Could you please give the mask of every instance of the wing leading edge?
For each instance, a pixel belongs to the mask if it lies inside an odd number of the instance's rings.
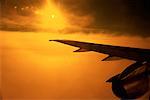
[[[68,40],[49,40],[52,41],[58,42],[69,45],[76,47],[80,48],[79,49],[74,51],[75,52],[85,52],[92,51],[106,54],[110,55],[106,58],[102,60],[104,61],[117,60],[123,58],[132,60],[136,61],[141,62],[147,61],[148,62],[150,58],[150,50],[148,49],[133,48],[129,47],[113,46],[109,45],[97,44],[93,43],[83,42]]]

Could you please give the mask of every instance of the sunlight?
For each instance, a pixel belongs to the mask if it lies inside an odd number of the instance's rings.
[[[63,12],[54,4],[53,3],[51,0],[47,0],[46,4],[45,5],[42,9],[37,9],[35,12],[35,13],[37,17],[38,23],[39,23],[38,28],[46,29],[55,30],[61,30],[65,28],[68,24],[66,18],[64,16]]]

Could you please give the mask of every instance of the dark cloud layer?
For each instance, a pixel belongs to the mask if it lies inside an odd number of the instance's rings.
[[[112,33],[116,34],[115,33],[122,35],[135,35],[146,36],[150,36],[150,0],[54,0],[54,2],[58,3],[63,7],[70,13],[75,15],[76,16],[81,17],[79,16],[90,15],[93,17],[94,21],[93,23],[89,24],[90,25],[85,28],[88,30],[88,28],[93,30],[99,31],[99,30],[105,33],[106,32]],[[45,0],[25,0],[27,1],[21,0],[1,0],[1,5],[2,3],[1,10],[4,16],[5,14],[10,14],[8,13],[12,11],[10,9],[15,5],[23,6],[28,5],[32,5],[37,7],[41,7]],[[7,2],[7,5],[4,4]]]
[[[90,27],[94,27],[94,28],[110,32],[114,32],[122,34],[133,34],[145,36],[150,36],[150,1],[148,0],[78,0],[74,1],[70,0],[63,0],[62,4],[65,4],[63,5],[71,11],[69,12],[74,12],[78,15],[89,14],[93,15],[95,20],[94,23],[89,26]]]

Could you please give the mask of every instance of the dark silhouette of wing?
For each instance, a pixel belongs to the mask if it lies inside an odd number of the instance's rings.
[[[118,60],[123,58],[136,61],[134,64],[132,64],[129,66],[122,72],[118,74],[106,81],[107,82],[111,82],[112,84],[112,89],[115,95],[121,98],[126,99],[134,99],[140,97],[146,93],[149,89],[149,85],[150,61],[150,49],[145,49],[126,47],[116,46],[100,44],[91,43],[74,41],[68,40],[51,40],[49,41],[54,41],[70,45],[76,47],[80,48],[79,49],[74,51],[75,52],[82,52],[93,51],[101,53],[108,54],[108,56],[101,61],[107,61]]]
[[[93,51],[101,53],[107,54],[110,55],[106,58],[102,60],[104,61],[117,60],[123,58],[133,60],[140,62],[149,61],[150,57],[150,49],[146,49],[134,48],[129,47],[113,46],[109,45],[97,44],[93,43],[81,42],[69,40],[51,40],[49,41],[54,41],[70,45],[76,47],[80,48],[79,49],[73,52],[82,52]]]

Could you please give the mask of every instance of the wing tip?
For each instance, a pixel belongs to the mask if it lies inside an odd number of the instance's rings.
[[[62,42],[62,40],[48,40],[51,42]]]
[[[48,40],[51,41],[59,41],[57,40]]]
[[[65,40],[61,39],[63,40],[59,39],[55,39],[53,40],[48,40],[51,41],[61,42],[64,41],[69,41],[71,40],[67,40],[63,39]]]

